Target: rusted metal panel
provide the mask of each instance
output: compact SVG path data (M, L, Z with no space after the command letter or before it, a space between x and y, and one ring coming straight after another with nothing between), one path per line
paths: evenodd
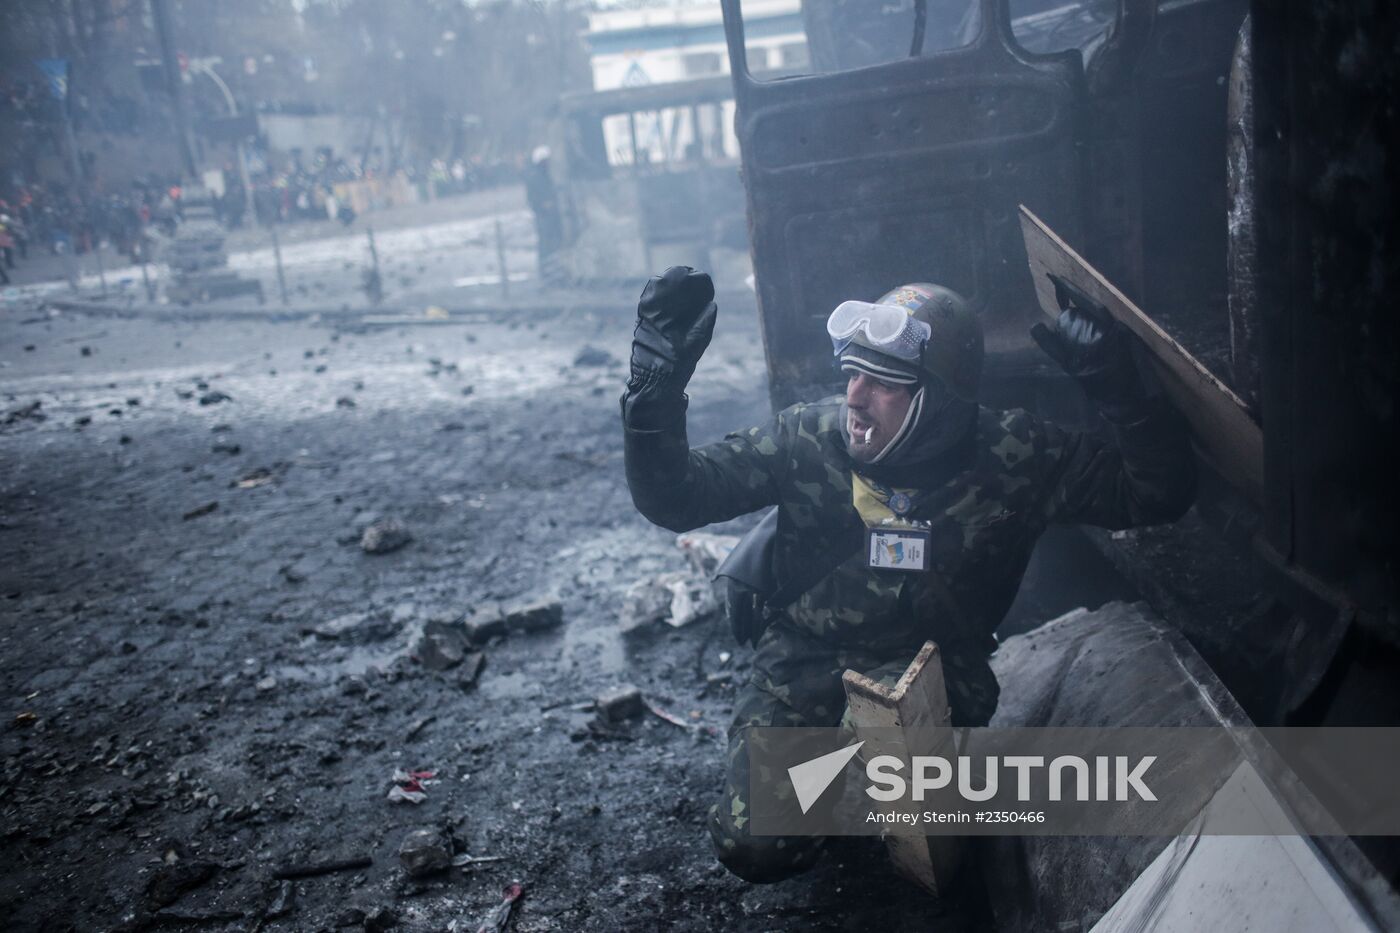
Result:
M724 8L737 105L754 266L774 406L823 392L838 382L821 324L830 309L847 298L872 299L902 281L937 281L964 293L983 316L991 354L1026 352L1034 307L1016 215L1017 203L1029 203L1061 229L1079 234L1083 186L1076 149L1084 90L1078 51L1035 57L1016 48L1001 3L983 2L981 35L967 47L846 72L758 82L745 69L739 0L725 0Z
M1255 239L1253 107L1253 86L1251 64L1251 21L1246 17L1238 36L1229 82L1227 156L1228 220L1228 250L1227 261L1231 372L1234 387L1253 408L1258 409L1258 348L1257 251Z

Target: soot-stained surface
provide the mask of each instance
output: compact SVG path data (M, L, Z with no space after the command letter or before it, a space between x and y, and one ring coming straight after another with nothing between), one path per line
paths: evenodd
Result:
M353 332L315 324L209 320L193 323L8 312L3 322L5 422L0 429L0 695L3 699L0 906L10 930L93 930L175 925L204 929L316 930L396 919L400 930L476 929L515 880L526 889L511 921L515 931L653 929L925 929L933 916L957 929L959 906L939 905L891 875L876 841L843 842L811 877L760 888L728 876L712 858L702 819L720 781L723 729L746 656L714 622L619 635L624 593L633 582L686 567L672 536L635 515L623 481L617 412L633 312L620 307L616 316L508 317L488 323ZM698 443L768 416L763 367L753 307L722 307L719 330L691 389L691 440ZM460 667L430 672L415 655L422 627L487 605L548 598L562 602L562 627L490 640L477 683L463 687ZM422 827L446 830L457 854L488 858L418 880L405 875L397 853L404 836ZM684 726L650 714L594 730L586 702L626 682ZM390 554L366 555L359 543L368 524L391 515L409 525L414 541ZM420 805L386 800L395 770L433 770ZM273 877L280 868L363 857L367 865L285 882ZM614 362L575 367L582 346L607 350Z

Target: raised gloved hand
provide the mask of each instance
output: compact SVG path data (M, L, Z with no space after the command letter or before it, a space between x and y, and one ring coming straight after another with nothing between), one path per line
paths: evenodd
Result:
M1133 335L1100 304L1061 277L1051 274L1061 312L1053 329L1042 323L1034 324L1030 333L1042 349L1076 380L1108 420L1117 423L1133 420L1143 412L1147 397L1146 389L1133 357Z
M678 395L683 392L712 337L717 311L714 301L714 288L709 275L685 266L675 266L649 280L640 298L631 356L631 377L628 386L630 392L653 391Z

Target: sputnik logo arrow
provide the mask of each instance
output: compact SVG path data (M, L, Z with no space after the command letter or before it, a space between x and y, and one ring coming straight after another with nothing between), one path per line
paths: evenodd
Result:
M807 812L842 771L865 742L861 741L852 745L788 768L788 773L803 814Z

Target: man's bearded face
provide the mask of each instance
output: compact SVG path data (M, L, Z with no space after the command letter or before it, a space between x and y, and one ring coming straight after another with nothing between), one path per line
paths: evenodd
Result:
M853 459L859 462L869 462L879 455L894 437L903 423L912 399L912 393L909 386L884 382L864 373L853 373L849 379L846 392L847 412L847 429L850 437L848 450Z

